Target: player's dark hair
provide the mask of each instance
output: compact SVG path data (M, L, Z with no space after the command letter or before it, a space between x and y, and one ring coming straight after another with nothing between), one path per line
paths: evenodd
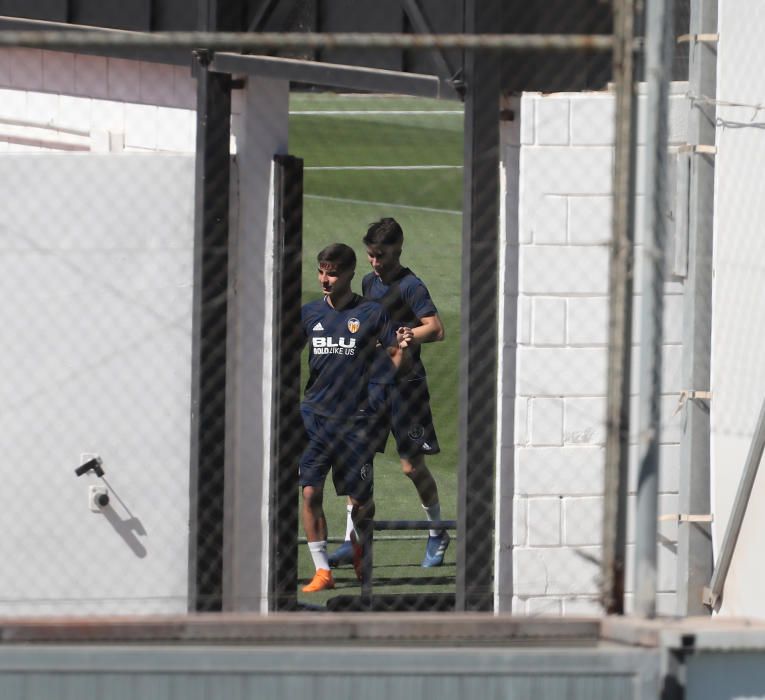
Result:
M337 267L338 271L354 270L356 265L356 257L355 253L351 247L342 243L334 243L324 248L318 253L317 258L319 265L323 263L330 263Z
M402 244L404 236L402 228L396 220L390 217L385 217L374 223L370 224L363 239L364 245L395 245Z

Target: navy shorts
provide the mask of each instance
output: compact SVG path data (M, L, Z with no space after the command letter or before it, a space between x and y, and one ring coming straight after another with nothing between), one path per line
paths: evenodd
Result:
M430 406L430 398L426 379L407 381L394 384L369 384L369 400L371 412L375 415L373 442L377 452L384 452L388 434L393 434L399 456L406 459L421 454L428 455L437 454L440 450L433 422Z
M318 415L308 410L301 410L308 441L299 463L299 486L323 486L330 468L337 495L347 495L363 503L371 499L373 492L373 464L374 450L369 436L370 418L339 419Z

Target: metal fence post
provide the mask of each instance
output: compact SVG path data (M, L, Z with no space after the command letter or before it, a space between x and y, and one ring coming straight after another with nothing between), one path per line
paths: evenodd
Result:
M466 611L490 611L493 606L493 521L496 415L497 323L499 182L499 150L500 56L493 52L476 50L466 54L465 71L467 90L465 104L465 178L464 183L461 354L460 428L461 434L458 473L458 557L456 609ZM501 25L501 4L496 0L470 0L466 5L468 31L496 31Z
M632 327L633 268L636 120L634 29L635 13L634 0L621 0L615 3L613 63L616 100L613 213L609 274L609 326L606 441L604 492L602 583L602 600L605 611L611 614L624 614L624 593L628 464Z
M683 389L693 391L710 391L713 220L714 210L714 154L692 153L691 157L688 219L689 223L688 266L683 302ZM679 501L679 513L710 514L710 408L705 400L687 400L684 405L684 427L681 442ZM712 575L712 550L710 523L681 521L678 525L677 614L696 615L710 612L702 603L703 588ZM708 43L692 41L689 53L689 90L691 94L688 143L692 146L715 144L715 104L695 99L702 95L714 97L716 93L716 48ZM693 0L691 7L690 35L717 32L717 0Z
M204 53L197 55L197 138L195 212L192 385L191 472L190 608L205 611L221 610L222 601L225 413L227 315L229 248L229 216L231 79L229 75L213 73L208 70L209 57Z
M638 616L650 618L656 615L657 569L657 530L661 376L662 366L662 329L665 264L665 213L667 142L668 86L672 62L673 0L650 0L647 5L646 28L645 73L647 83L646 116L645 201L645 226L643 240L643 252L639 404L638 467L634 580L635 584L635 612Z

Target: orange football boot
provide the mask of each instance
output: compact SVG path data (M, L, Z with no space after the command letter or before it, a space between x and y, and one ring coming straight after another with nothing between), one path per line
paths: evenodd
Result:
M318 569L315 574L314 578L306 585L301 590L308 593L331 589L335 588L335 583L331 571L327 569Z

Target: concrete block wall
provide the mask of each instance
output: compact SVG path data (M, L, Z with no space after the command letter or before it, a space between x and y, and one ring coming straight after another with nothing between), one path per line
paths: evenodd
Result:
M0 49L0 152L38 150L96 151L100 150L159 151L178 153L193 153L195 149L195 126L196 84L191 75L191 66L175 66L129 60L32 49Z
M503 126L505 180L518 186L508 189L504 217L507 244L503 304L504 337L501 398L500 467L500 501L508 499L501 483L512 484L513 502L512 610L518 614L600 614L598 602L602 532L608 320L608 277L611 212L614 118L614 95L604 93L526 94L509 104L517 118ZM679 391L682 323L682 280L667 278L666 287L661 453L660 514L676 514L681 414L674 414ZM632 463L628 547L634 544L634 510L641 291L640 278L642 186L642 137L639 144L636 271L633 343ZM660 521L659 611L674 612L676 526ZM676 86L672 96L671 143L684 143L686 106L683 86Z

